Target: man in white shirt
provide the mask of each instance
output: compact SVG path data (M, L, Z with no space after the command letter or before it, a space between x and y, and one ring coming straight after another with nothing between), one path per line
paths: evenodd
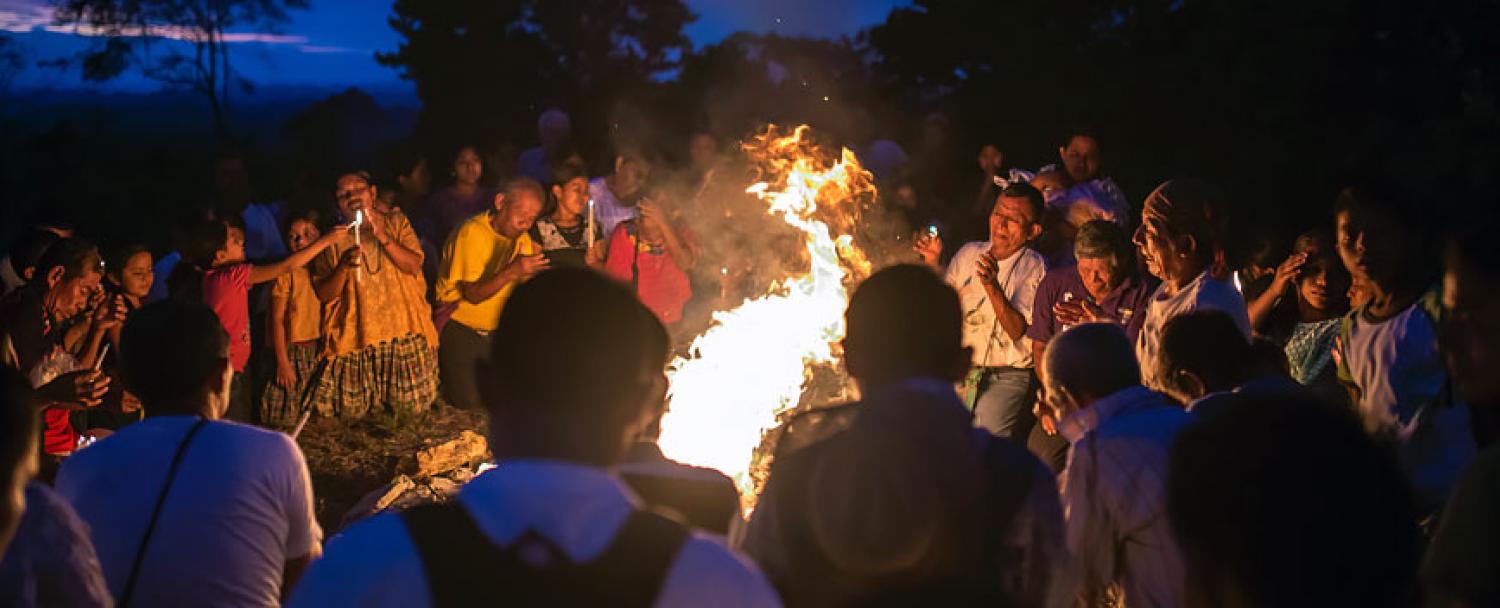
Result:
M128 389L143 401L148 417L69 457L58 474L56 487L88 525L110 592L119 603L154 606L262 606L278 604L306 565L320 550L321 531L314 518L311 484L301 452L290 438L279 432L218 420L227 408L233 371L228 358L228 338L214 313L203 304L169 300L149 305L133 313L121 332L122 366Z
M594 204L595 221L606 239L606 248L616 226L623 221L635 218L637 214L636 207L640 200L652 172L652 164L641 151L630 148L621 149L615 159L612 175L592 179L589 183L589 195Z
M1073 445L1062 480L1063 505L1067 519L1067 543L1075 567L1066 582L1077 585L1085 606L1103 605L1109 587L1123 588L1125 606L1184 606L1183 562L1166 517L1166 483L1169 453L1174 437L1191 422L1193 416L1140 384L1140 374L1129 342L1120 326L1108 323L1088 323L1068 330L1049 342L1045 357L1046 403L1059 421L1059 431Z
M1231 284L1214 276L1216 260L1221 252L1227 230L1223 200L1217 189L1201 181L1177 179L1165 182L1149 195L1144 205L1141 224L1132 238L1149 272L1163 281L1147 305L1145 320L1136 341L1136 353L1145 385L1155 390L1166 390L1167 383L1160 376L1157 364L1162 331L1167 322L1177 315L1203 309L1218 310L1228 314L1249 342L1251 333L1247 307L1243 298Z
M945 280L958 291L964 315L964 345L972 350L974 368L966 381L966 402L974 410L976 424L996 435L1025 441L1035 419L1030 410L1035 383L1031 342L1025 335L1030 323L1036 290L1046 272L1044 258L1025 244L1041 234L1041 219L1046 201L1038 189L1021 182L1007 187L998 197L989 219L990 241L968 243L955 253L944 274ZM930 266L937 267L942 245L940 237L925 235L917 241L916 250Z
M474 605L504 600L521 605L777 606L780 600L753 564L724 546L722 538L687 530L682 524L640 510L640 502L613 473L635 431L654 410L647 397L660 394L665 356L665 341L650 339L664 330L626 288L586 269L559 269L544 273L515 289L493 335L493 350L481 377L490 414L490 445L498 466L475 479L459 493L455 502L378 515L353 527L331 543L327 557L314 564L292 598L291 606L387 606ZM589 382L578 382L577 370L587 370ZM545 348L516 348L543 343Z

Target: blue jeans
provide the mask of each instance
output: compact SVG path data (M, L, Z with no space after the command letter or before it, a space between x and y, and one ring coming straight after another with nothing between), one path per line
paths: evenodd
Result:
M984 369L980 381L974 412L976 425L999 437L1011 438L1024 445L1032 427L1035 423L1035 418L1031 410L1035 396L1035 379L1032 368L997 367Z

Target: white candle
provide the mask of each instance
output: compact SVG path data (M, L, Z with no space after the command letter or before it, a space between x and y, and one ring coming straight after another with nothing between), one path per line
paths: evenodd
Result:
M588 199L588 213L586 227L586 240L587 248L591 250L595 242L595 208L593 199Z
M357 210L352 228L354 232L355 247L362 251L360 235L363 219L363 214L362 210ZM356 267L356 281L360 280L362 276L362 264Z

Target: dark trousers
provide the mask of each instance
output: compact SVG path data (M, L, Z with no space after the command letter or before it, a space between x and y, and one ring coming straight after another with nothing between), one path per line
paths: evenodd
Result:
M439 339L438 359L441 394L451 405L466 409L477 409L482 406L477 379L477 364L489 358L490 338L457 321L450 319L444 326Z

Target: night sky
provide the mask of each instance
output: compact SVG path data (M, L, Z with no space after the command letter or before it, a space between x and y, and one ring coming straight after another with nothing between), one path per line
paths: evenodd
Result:
M404 87L393 70L375 64L373 53L396 48L399 39L387 24L389 4L376 0L311 0L311 10L294 12L292 20L280 33L237 32L244 41L233 44L235 67L260 86L377 87ZM686 29L695 46L715 43L736 30L832 38L856 33L859 29L882 21L892 8L910 3L903 0L684 0L700 18ZM84 37L50 25L51 9L48 0L0 0L0 31L8 32L20 43L30 63L69 55L89 43ZM62 89L101 88L81 83L76 71L31 67L21 72L13 85L21 89L46 88ZM133 91L153 91L157 86L136 74L128 74L102 88Z

